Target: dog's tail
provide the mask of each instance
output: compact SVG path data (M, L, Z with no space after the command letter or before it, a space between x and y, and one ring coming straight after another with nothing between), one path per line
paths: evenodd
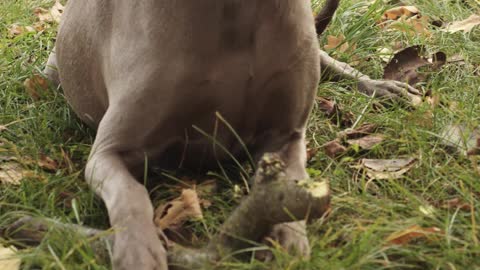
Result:
M335 12L339 5L340 0L326 0L325 6L322 9L315 18L315 24L317 35L321 35L330 22Z

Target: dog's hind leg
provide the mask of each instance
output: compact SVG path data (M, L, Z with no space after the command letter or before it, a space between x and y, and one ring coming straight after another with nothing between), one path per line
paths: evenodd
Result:
M50 54L45 67L43 71L44 75L48 78L53 85L53 86L57 88L60 84L60 80L57 66L57 62L55 50L55 46Z

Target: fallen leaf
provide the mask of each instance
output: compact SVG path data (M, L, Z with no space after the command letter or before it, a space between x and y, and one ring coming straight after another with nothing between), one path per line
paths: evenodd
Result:
M377 49L377 54L380 58L382 61L387 63L390 62L391 58L393 57L394 53L393 49L385 47Z
M337 104L333 101L320 97L316 97L315 100L317 101L317 105L320 111L321 111L328 117L333 117L336 113L338 108Z
M61 17L63 13L64 9L64 6L58 1L56 1L54 5L49 10L39 7L35 8L34 10L34 14L38 19L41 22L46 22L51 23L53 22L60 23Z
M22 26L18 24L13 24L8 27L8 35L9 37L13 37L21 35L24 33L29 32L35 32L35 30L33 27L29 26Z
M40 99L40 98L43 94L48 88L49 87L48 82L46 79L38 75L35 75L30 78L26 79L24 82L24 86L27 92L32 98L32 99L36 101Z
M417 35L419 35L430 36L431 34L428 28L430 19L426 16L416 15L407 19L401 19L390 24L388 26L389 29L393 29L401 31L406 33L412 36Z
M327 44L323 46L325 50L334 50L341 53L353 52L356 48L356 44L350 45L345 39L345 35L341 34L338 36L327 35Z
M407 158L403 159L362 159L360 162L360 168L364 169L368 177L372 179L382 180L383 179L395 179L400 178L414 166L417 160L416 158Z
M58 163L54 160L47 156L43 154L41 154L39 159L37 163L38 166L45 170L49 171L53 171L53 172L58 170Z
M311 148L309 146L306 150L307 154L307 161L309 161L318 153L319 149L320 148L315 147Z
M439 135L442 141L441 142L446 148L446 150L453 153L457 152L461 153L465 155L472 154L477 151L473 149L477 148L479 143L478 139L480 136L480 126L475 128L471 128L463 124L450 124L443 128Z
M13 247L4 247L0 245L0 269L3 270L16 270L20 269L21 261L21 259L16 256L16 254L17 250L12 246Z
M335 125L339 125L343 127L352 125L354 119L354 115L350 112L349 111L345 112L342 107L337 104L336 102L321 97L317 97L314 99L316 99L319 110L323 112Z
M35 22L32 27L38 32L40 32L50 27L49 25L44 22Z
M343 138L352 140L364 137L364 136L372 134L377 128L377 126L378 125L366 123L368 124L364 124L359 127L355 129L346 129L338 133L338 138Z
M439 106L440 104L440 95L436 94L431 94L425 97L425 102L430 105L432 109L433 109Z
M4 162L0 163L0 183L6 184L19 185L21 180L24 178L26 172L19 163L11 161L7 161L9 162Z
M386 240L389 244L400 245L404 245L409 243L413 240L421 238L428 238L432 235L437 235L443 232L439 228L435 227L424 228L417 225L413 225L402 231L395 232L388 236Z
M327 156L334 158L339 156L347 151L347 148L341 144L339 140L337 139L332 141L331 141L323 145L323 148Z
M39 21L44 22L53 22L53 18L49 11L47 9L39 7L38 7L33 10L34 14L38 19Z
M411 85L415 85L415 84L426 80L426 74L418 71L419 68L424 67L429 67L432 69L438 69L446 62L446 57L444 53L440 52L437 53L433 56L431 61L420 54L425 50L422 46L412 46L397 53L387 65L384 71L384 79L396 80L409 83Z
M199 219L203 218L203 216L199 201L198 196L196 191L192 189L184 189L181 194L181 196L166 204L158 206L155 212L155 216L154 221L157 227L163 230L171 228L173 229L181 227L185 222L191 219Z
M480 155L480 134L478 137L477 135L476 142L476 146L468 150L467 153L468 156L479 155Z
M451 33L460 32L458 31L463 31L466 33L470 32L475 26L480 25L480 16L475 14L470 15L467 19L460 21L456 21L449 24L446 27L443 31Z
M418 14L419 10L414 6L398 6L400 7L395 7L385 11L381 18L384 20L397 20L401 18L408 18Z
M56 23L60 23L61 19L61 17L65 8L59 1L56 1L55 3L50 10L50 13L53 19Z
M385 137L384 135L378 134L371 134L373 135L368 135L364 137L357 139L355 139L347 140L347 143L351 145L357 145L361 148L366 150L370 150L370 149L384 141Z
M464 211L471 211L471 206L469 203L465 203L465 202L458 198L454 198L444 202L442 205L443 208L452 209L457 209L457 208Z

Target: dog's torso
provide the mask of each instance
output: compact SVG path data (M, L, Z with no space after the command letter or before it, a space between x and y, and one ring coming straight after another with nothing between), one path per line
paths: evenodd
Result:
M68 4L57 40L57 54L61 83L69 102L81 119L90 125L99 128L97 147L118 150L133 159L143 159L146 152L151 158L160 158L168 153L167 160L177 163L202 159L208 160L227 157L223 150L213 151L212 139L201 132L208 134L234 155L243 152L236 136L216 115L220 115L254 153L278 149L294 136L303 132L319 79L318 45L309 0L204 0L200 1L182 0L169 1L93 0L71 0Z

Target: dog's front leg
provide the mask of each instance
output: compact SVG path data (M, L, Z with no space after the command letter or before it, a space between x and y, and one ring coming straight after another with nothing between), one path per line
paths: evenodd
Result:
M345 63L336 60L331 57L324 51L320 51L320 55L322 71L327 73L335 79L349 79L357 81L357 87L359 91L365 94L394 99L402 98L407 100L413 102L421 96L421 92L406 83L392 80L374 80Z
M311 250L307 234L305 220L291 222L278 224L274 226L270 234L266 237L265 242L273 241L277 243L291 254L299 255L308 258L310 255ZM279 151L277 153L285 163L286 167L285 169L286 179L293 181L305 180L309 178L306 168L306 163L307 155L305 145L305 131L294 134L290 142ZM257 258L268 261L272 259L272 253L268 252L258 252Z
M153 269L164 270L168 269L166 253L161 241L157 236L157 232L153 222L153 208L146 188L136 180L129 169L129 164L117 147L112 144L115 140L118 129L108 123L110 118L108 111L99 127L91 155L86 167L86 179L91 187L104 201L108 211L110 222L115 231L113 251L113 268L117 270L144 269L149 270Z

